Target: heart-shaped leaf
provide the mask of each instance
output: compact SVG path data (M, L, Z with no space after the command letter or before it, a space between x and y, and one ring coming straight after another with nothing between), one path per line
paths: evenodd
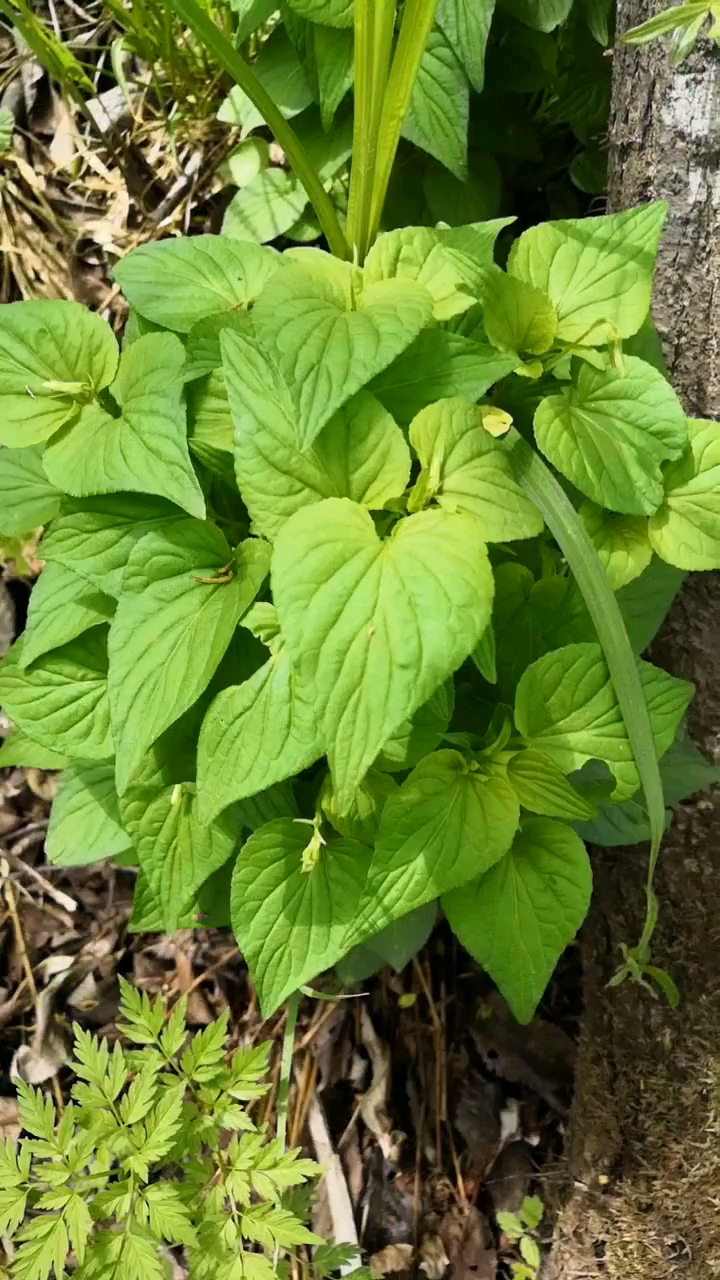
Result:
M572 941L588 910L593 878L583 842L569 827L546 818L533 818L524 822L510 849L490 870L471 884L443 896L442 905L454 933L474 958L487 970L507 1000L516 1018L523 1024L530 1021L563 949Z
M298 416L297 427L300 448L308 449L329 419L352 396L393 361L408 346L432 317L433 299L424 287L411 280L384 280L362 287L361 278L349 264L335 262L320 269L315 258L284 267L269 281L254 308L255 329L262 344L275 361L289 389Z
M140 337L123 352L117 377L111 389L120 409L116 417L96 403L85 407L76 419L57 434L46 449L42 463L50 480L66 493L79 497L131 490L168 498L199 519L205 515L204 499L188 453L182 376L185 353L181 341L173 334L155 333Z
M389 499L403 494L410 474L410 454L403 434L386 410L368 392L361 392L338 411L305 453L300 450L295 424L296 414L288 389L259 346L240 334L226 334L222 340L228 396L235 427L235 466L238 485L253 520L255 531L274 539L285 520L297 510L328 497L345 496L369 508L378 509Z
M21 447L45 440L79 411L80 406L112 381L118 360L117 342L110 327L100 316L75 302L33 300L3 305L0 309L0 444Z
M331 765L339 808L351 802L353 790L390 736L470 654L491 616L493 581L478 522L471 516L432 510L398 521L387 539L379 538L369 513L347 499L330 499L292 515L279 532L272 561L272 585L283 636L292 658L311 692Z
M285 819L269 823L253 834L240 852L233 874L231 912L233 930L250 969L265 1018L270 1016L287 996L331 966L345 953L344 938L359 900L371 856L370 849L356 841L345 839L330 840L318 848L313 847L313 825Z

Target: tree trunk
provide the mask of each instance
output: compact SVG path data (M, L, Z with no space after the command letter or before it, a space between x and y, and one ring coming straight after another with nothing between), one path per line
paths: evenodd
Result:
M678 808L673 828L664 841L657 883L662 915L653 948L653 961L668 969L681 987L682 1003L676 1013L635 985L608 990L605 985L620 960L619 943L636 941L643 910L642 885L647 849L603 850L594 855L595 895L582 939L585 1009L578 1056L575 1097L567 1143L567 1168L554 1248L542 1275L548 1280L707 1280L720 1274L720 787ZM665 198L671 207L659 254L653 310L674 385L689 414L720 419L720 54L705 42L677 69L669 67L665 40L640 48L615 50L610 139L610 205L618 209L656 198ZM655 661L696 684L697 696L687 720L692 737L708 755L720 760L720 575L690 575L652 654ZM618 33L638 24L662 7L657 0L618 0Z

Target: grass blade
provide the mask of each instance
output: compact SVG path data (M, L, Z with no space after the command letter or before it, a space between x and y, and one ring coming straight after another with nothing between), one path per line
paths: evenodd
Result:
M347 239L357 261L362 265L369 246L371 206L377 152L378 135L389 71L395 18L395 0L355 0L354 24L355 44L354 107L354 132L347 228Z
M437 0L405 0L401 27L389 75L378 133L377 156L370 220L369 245L373 242L378 231L403 123L408 110L413 89L435 16Z
M163 0L195 33L219 64L235 81L253 102L285 153L292 168L303 185L333 254L341 258L348 258L348 246L334 208L318 174L296 134L248 64L207 13L202 10L194 0Z
M629 955L641 966L646 965L650 941L657 917L657 902L652 885L665 823L664 796L650 720L643 693L637 662L629 641L622 614L594 546L572 504L546 464L514 427L506 437L509 455L518 482L540 511L564 555L581 591L601 644L622 713L646 801L651 835L651 848L646 889L647 911L641 940Z

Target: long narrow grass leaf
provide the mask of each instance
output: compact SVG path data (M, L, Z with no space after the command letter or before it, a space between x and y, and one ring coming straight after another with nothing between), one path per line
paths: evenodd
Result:
M374 239L379 227L403 123L408 110L413 89L435 16L437 0L406 0L400 30L388 80L378 134L377 157L371 209L369 244Z
M303 185L333 254L341 258L348 258L348 246L333 205L315 168L295 132L286 120L270 95L255 75L252 69L206 12L202 10L194 0L164 0L165 4L175 12L195 33L223 69L228 72L255 105L286 155L291 167Z
M651 835L651 848L647 886L647 916L638 950L643 961L657 916L657 905L652 884L665 824L664 796L650 719L643 693L638 667L618 604L596 551L580 519L564 491L542 459L515 429L507 437L509 454L518 482L539 509L563 553L576 580L596 629L603 650L622 714L645 796Z
M355 59L354 92L355 102L353 154L348 211L348 241L355 257L362 264L369 245L370 220L379 128L389 72L395 16L395 0L356 0L354 24L355 34Z

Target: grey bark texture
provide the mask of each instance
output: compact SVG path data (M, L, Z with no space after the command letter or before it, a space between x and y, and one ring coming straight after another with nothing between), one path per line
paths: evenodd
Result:
M682 1005L675 1012L637 987L605 988L620 958L619 943L636 941L643 908L642 889L646 850L602 850L594 854L595 893L590 916L582 935L585 1005L565 1163L549 1181L545 1198L560 1205L554 1247L543 1270L543 1280L707 1280L720 1276L720 787L677 808L673 829L664 842L657 882L662 911L652 959L670 971L682 990ZM720 418L720 52L705 41L678 69L669 67L666 40L637 49L619 48L614 52L613 99L609 143L611 208L620 209L655 198L667 199L671 208L658 259L653 309L673 382L689 415ZM691 574L652 653L653 660L696 684L697 696L687 720L692 737L706 753L720 763L720 576ZM656 0L618 0L618 33L643 21L663 6Z

